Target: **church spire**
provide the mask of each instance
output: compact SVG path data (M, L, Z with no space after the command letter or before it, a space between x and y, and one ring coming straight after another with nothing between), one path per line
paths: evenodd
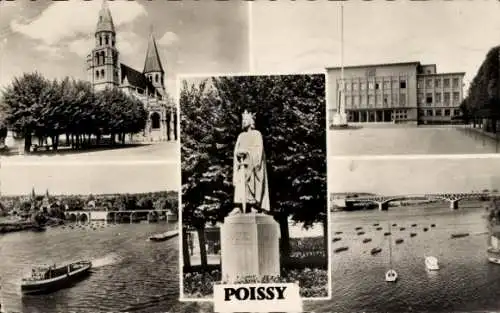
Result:
M103 0L101 9L100 9L98 22L97 24L96 33L105 31L114 33L115 31L114 25L110 10L108 4L106 0Z
M151 28L148 45L143 73L145 74L153 72L164 73L161 63L156 43L153 33Z

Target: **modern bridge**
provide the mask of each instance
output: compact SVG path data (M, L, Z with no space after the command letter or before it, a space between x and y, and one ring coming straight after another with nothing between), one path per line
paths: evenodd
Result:
M358 202L373 203L378 205L380 211L388 210L390 201L415 200L443 200L449 202L450 209L455 210L459 209L459 201L464 200L470 200L483 199L486 197L499 196L500 194L491 192L480 192L476 193L447 193L427 194L405 195L383 196L374 195L354 197L349 195L345 199L346 204L349 202Z
M66 219L77 222L86 223L94 221L103 221L107 223L114 222L112 223L117 223L126 218L132 223L138 221L141 215L147 215L147 221L150 222L154 220L158 220L161 216L165 216L166 221L176 221L178 216L167 210L75 210L73 211L66 211L65 214Z

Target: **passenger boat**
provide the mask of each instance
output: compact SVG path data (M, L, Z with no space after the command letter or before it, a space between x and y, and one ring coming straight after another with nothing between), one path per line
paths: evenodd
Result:
M336 249L335 248L334 253L336 253L343 252L348 250L350 248L346 247L340 247Z
M418 234L415 233L410 233L410 237L414 237Z
M334 242L340 241L342 238L338 237L335 237L331 240Z
M432 256L429 256L425 258L425 264L427 269L430 270L439 270L439 267L437 258Z
M363 238L363 243L367 243L372 241L372 239L370 238L365 238L364 240Z
M404 240L402 239L396 239L395 243L398 244L400 244L404 242Z
M396 271L392 268L392 243L390 239L389 240L389 258L390 266L388 271L386 271L385 276L386 283L387 282L396 282L398 277L398 275ZM390 227L389 225L389 229L390 231Z
M171 230L173 231L168 231L164 233L153 235L149 237L149 240L152 241L157 241L157 242L161 241L165 241L169 239L178 235L179 234L178 230Z
M72 263L60 265L44 265L38 266L32 269L31 277L23 278L21 284L21 290L23 294L39 294L57 290L62 288L67 285L73 283L78 279L89 273L93 262L84 260Z
M378 248L373 248L370 253L373 255L375 255L381 252L382 250L383 249L376 247Z
M366 233L363 231L361 231L356 234L359 236L363 235Z

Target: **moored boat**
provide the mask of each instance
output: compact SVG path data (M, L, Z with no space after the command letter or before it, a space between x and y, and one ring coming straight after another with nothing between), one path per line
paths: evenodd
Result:
M415 233L410 233L410 237L414 237L418 234Z
M168 231L164 233L153 235L149 237L149 240L152 241L165 241L169 239L178 235L178 230L171 230L173 231Z
M457 234L453 234L452 233L451 238L460 238L469 236L469 233L458 233Z
M363 238L363 243L367 243L372 241L372 239L370 238L365 238L364 240Z
M491 263L498 264L500 264L500 259L492 257L488 257L488 261Z
M340 247L336 249L335 248L334 253L344 252L342 251L346 251L350 248L346 247Z
M92 266L92 261L79 261L77 262L60 265L45 265L37 266L32 269L32 273L30 277L23 278L21 282L21 290L23 294L39 294L57 290L62 288L69 284L74 283L78 279L89 273Z
M439 270L439 267L437 258L432 256L429 256L425 258L425 264L427 269L430 270Z
M374 248L369 252L373 255L375 255L381 252L382 250L381 248L375 247L377 248Z

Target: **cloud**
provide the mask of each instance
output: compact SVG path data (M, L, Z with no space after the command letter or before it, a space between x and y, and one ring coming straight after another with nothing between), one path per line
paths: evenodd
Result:
M35 48L34 49L42 53L44 57L45 56L48 56L53 59L61 59L63 58L62 49L56 46L51 46L43 44L42 44L35 46Z
M165 33L159 41L158 40L159 45L168 46L172 45L173 44L179 40L179 37L173 32L168 31L168 32Z
M87 56L91 51L94 46L95 42L94 38L80 38L82 39L78 39L71 41L68 45L68 50L72 52L83 58Z
M69 2L55 2L46 9L36 18L27 23L16 20L12 21L10 25L13 31L23 34L33 39L39 40L49 46L54 46L62 40L74 38L79 34L83 34L87 35L95 31L98 15L101 5L101 1L89 1L84 3L67 1ZM144 7L135 1L114 1L108 3L113 16L115 27L133 22L137 18L146 14Z

